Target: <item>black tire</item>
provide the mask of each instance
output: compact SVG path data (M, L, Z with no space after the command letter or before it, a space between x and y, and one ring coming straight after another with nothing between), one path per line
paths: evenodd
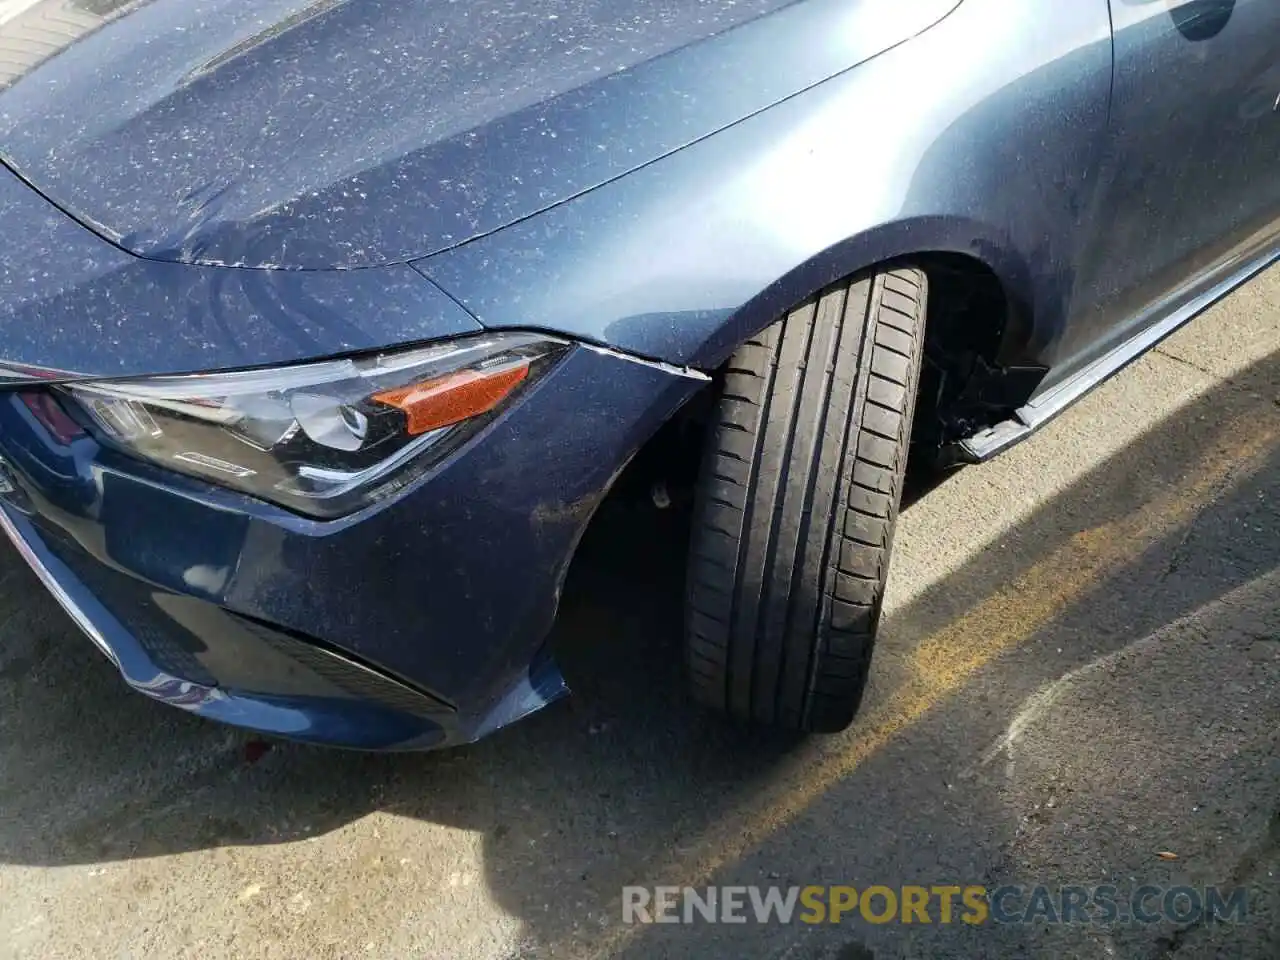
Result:
M686 661L694 697L741 720L816 732L834 732L849 726L861 699L878 624L909 447L912 417L923 352L927 283L923 271L903 267L832 285L742 346L729 363L708 438L696 498L687 592Z

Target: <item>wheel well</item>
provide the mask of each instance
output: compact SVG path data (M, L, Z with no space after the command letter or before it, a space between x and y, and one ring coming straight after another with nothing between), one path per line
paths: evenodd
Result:
M1043 374L1043 369L1005 363L1005 357L1017 355L1023 328L998 276L985 264L970 256L948 253L922 253L866 268L859 275L903 262L922 268L928 277L929 289L925 353L912 437L913 460L922 466L947 466L953 462L954 446L961 440L1008 417L1025 402ZM642 446L615 484L612 499L668 501L678 507L691 501L701 459L703 434L711 417L725 361L710 388L699 392Z
M908 259L925 270L929 280L925 358L913 432L915 455L948 466L959 441L1012 416L1014 411L1026 402L1045 373L1045 368L1018 362L1028 326L1023 312L1012 302L998 276L985 263L961 254L929 253Z

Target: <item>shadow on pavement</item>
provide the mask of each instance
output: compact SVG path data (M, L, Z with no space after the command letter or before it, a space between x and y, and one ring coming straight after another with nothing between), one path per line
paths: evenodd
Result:
M1012 956L1035 949L1066 956L1109 932L1092 929L913 927L619 928L620 887L634 883L885 883L1103 882L1141 868L1154 883L1231 881L1211 858L1133 865L1130 847L1146 852L1182 808L1150 809L1147 780L1119 775L1151 762L1151 777L1194 793L1217 812L1194 823L1197 845L1207 836L1260 837L1236 882L1261 883L1278 854L1266 831L1279 802L1275 738L1219 751L1223 737L1206 735L1230 711L1199 683L1182 692L1192 714L1169 743L1137 721L1172 709L1147 687L1132 702L1103 685L1094 705L1073 723L1110 715L1106 730L1134 730L1108 742L1117 775L1100 777L1083 762L1100 733L1046 740L1012 780L999 740L1046 686L1063 677L1136 667L1146 655L1128 648L1198 612L1206 672L1224 648L1236 663L1274 671L1280 595L1254 596L1242 627L1232 597L1280 569L1280 354L1274 354L1186 407L1037 510L1006 536L896 610L885 622L861 719L841 737L805 741L736 730L687 704L680 689L680 614L686 517L617 505L591 530L566 592L555 640L574 698L471 748L430 755L367 757L280 745L258 760L243 750L248 740L129 695L59 615L15 556L5 555L0 585L4 643L23 642L0 666L0 862L47 865L107 862L215 847L288 843L331 832L376 810L478 832L488 894L525 927L524 956L598 955L719 957ZM1109 944L1123 955L1162 956L1175 934L1163 929L1116 933ZM427 864L432 884L445 885L454 866ZM1277 937L1273 912L1251 936ZM1153 503L1171 510L1136 524ZM987 649L991 657L970 664L969 650Z

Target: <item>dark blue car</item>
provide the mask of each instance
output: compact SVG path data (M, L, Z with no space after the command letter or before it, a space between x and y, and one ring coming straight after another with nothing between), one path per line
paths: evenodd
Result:
M0 523L48 588L137 691L212 718L297 739L368 748L432 747L472 740L548 703L564 686L545 644L564 577L596 508L629 463L672 423L701 449L688 564L686 667L694 696L742 720L824 732L849 724L869 668L907 458L934 468L987 459L1025 436L1278 255L1280 238L1280 2L1256 0L0 0Z

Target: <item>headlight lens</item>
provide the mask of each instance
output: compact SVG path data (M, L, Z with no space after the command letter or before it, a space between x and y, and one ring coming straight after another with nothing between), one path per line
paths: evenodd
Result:
M515 333L465 339L411 350L272 369L71 384L56 388L72 397L107 442L166 467L243 491L313 517L338 517L401 488L492 419L502 407L550 366L567 345L538 335Z

